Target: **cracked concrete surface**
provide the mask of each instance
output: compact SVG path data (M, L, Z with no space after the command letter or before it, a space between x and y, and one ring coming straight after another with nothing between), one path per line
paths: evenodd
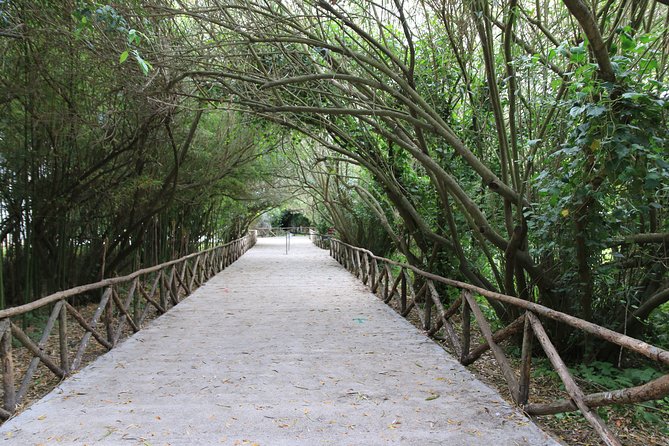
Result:
M181 445L458 445L558 445L556 442L409 323L382 302L322 250L315 247L305 238L296 237L287 256L283 239L259 239L258 245L165 315L57 387L54 391L0 428L0 440L6 445L68 444Z

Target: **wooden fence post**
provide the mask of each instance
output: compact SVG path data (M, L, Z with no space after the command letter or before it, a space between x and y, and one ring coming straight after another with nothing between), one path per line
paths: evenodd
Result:
M370 286L372 293L375 293L377 289L377 268L377 264L376 259L372 258L371 262L367 262L369 263L369 276L371 276Z
M68 374L70 372L68 344L67 316L67 310L63 300L63 303L60 309L59 320L59 337L60 359L60 366L63 371Z
M113 344L113 330L112 326L113 316L113 299L107 300L104 315L104 320L107 339L108 342ZM112 293L115 293L115 289L112 285Z
M401 270L401 284L400 305L402 315L406 311L407 303L407 270L403 267Z
M518 404L525 405L528 403L529 396L530 380L531 364L532 360L533 335L531 324L526 312L524 323L523 337L521 351L521 358L519 384L518 395Z
M470 350L471 334L471 310L466 298L462 297L462 328L461 349L460 362L463 363L469 354ZM466 291L461 292L465 293Z
M3 405L5 410L10 413L14 412L16 408L16 392L14 378L14 370L12 350L12 342L11 323L9 318L0 321L0 331L1 335L0 344L0 355L2 358L4 400Z
M167 290L165 277L163 268L159 273L159 290L160 306L166 311L168 310L167 301Z

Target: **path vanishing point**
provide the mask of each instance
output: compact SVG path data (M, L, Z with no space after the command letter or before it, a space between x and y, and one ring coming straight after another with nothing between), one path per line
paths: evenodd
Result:
M2 445L74 444L79 445L387 445L558 445L555 441L453 359L450 355L371 293L332 258L304 238L296 237L287 256L283 238L260 239L255 247L166 314L59 385L54 391L0 427Z

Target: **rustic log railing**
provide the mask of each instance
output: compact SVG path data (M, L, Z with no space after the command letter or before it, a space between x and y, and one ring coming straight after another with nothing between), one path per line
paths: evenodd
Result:
M309 235L314 228L306 226L301 227L292 227L270 228L256 228L257 236L260 237L276 237L285 236L289 232L294 235Z
M155 266L139 270L127 276L112 278L58 292L25 305L10 308L0 311L0 351L3 391L3 406L0 410L0 419L8 419L24 400L33 382L33 377L40 362L59 378L64 378L81 367L92 337L106 351L111 350L124 338L140 330L150 317L163 314L190 294L206 281L235 261L256 243L255 230L235 241ZM50 313L37 342L31 337L14 321L18 318L37 311L46 311ZM88 319L72 304L75 297L91 298L100 295L95 313ZM22 377L17 376L14 358L14 348L24 348L32 354L32 358ZM46 345L57 323L59 341L54 353L47 352ZM83 335L78 339L73 338L72 331L68 330L69 316L83 329Z
M542 318L562 323L646 357L666 368L669 363L669 352L641 341L578 318L529 301L491 291L424 271L412 266L374 255L371 251L349 245L336 239L328 239L328 247L324 242L324 237L311 237L315 244L330 251L331 255L389 305L394 300L399 312L406 318L413 311L417 313L423 327L431 337L443 328L446 344L464 366L472 364L490 349L506 382L514 402L530 415L545 415L579 410L607 445L621 445L619 441L593 408L615 404L628 404L660 399L669 395L669 373L642 385L606 392L587 394L580 388L557 351L543 326ZM569 398L547 403L533 403L529 401L533 345L535 337L563 383ZM516 307L524 312L517 319L495 333L476 299L476 295ZM501 346L501 342L522 331L522 343L519 371L514 369ZM442 301L434 284L440 284L460 290L459 296L446 307ZM485 341L472 347L472 318ZM461 312L461 329L458 335L451 317Z
M330 249L330 241L332 237L328 235L324 235L320 234L316 231L314 229L310 229L309 233L309 237L312 243L313 243L317 246L322 249Z

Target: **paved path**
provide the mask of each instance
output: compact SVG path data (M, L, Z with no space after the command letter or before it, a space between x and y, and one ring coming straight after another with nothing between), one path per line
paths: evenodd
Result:
M490 445L555 445L553 441L456 362L447 353L386 306L324 252L303 239L294 238L290 254L286 256L282 239L260 239L258 245L172 310L68 380L36 404L0 428L1 444L216 445Z

